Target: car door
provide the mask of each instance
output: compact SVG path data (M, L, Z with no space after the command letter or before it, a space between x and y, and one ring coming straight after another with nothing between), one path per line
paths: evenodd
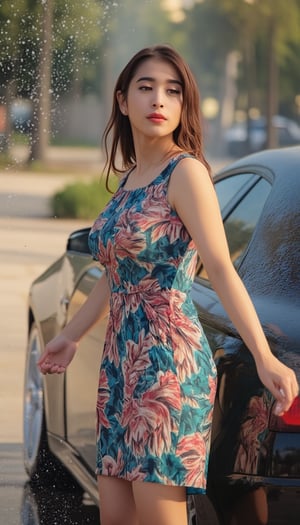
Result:
M227 174L217 180L215 186L221 210L226 235L232 261L238 272L243 258L247 256L247 251L260 216L271 189L271 183L259 173L249 171L242 173L236 172ZM232 326L215 292L210 285L205 268L201 265L200 261L192 292L194 301L202 324L214 354L223 345L225 333L227 338L232 336L232 345L236 336L236 332Z
M99 373L99 368L104 342L107 322L107 317L95 325L81 341L77 352L68 370L66 377L66 389L65 393L66 403L66 428L67 440L76 450L86 465L94 472L95 462L96 418L96 402ZM95 264L86 271L81 278L71 299L69 309L69 317L73 317L84 302L103 272L99 266Z

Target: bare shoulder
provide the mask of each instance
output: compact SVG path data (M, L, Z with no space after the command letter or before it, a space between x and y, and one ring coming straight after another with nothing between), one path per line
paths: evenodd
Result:
M208 171L205 165L199 160L193 157L183 157L178 163L174 169L171 178L177 183L183 181L187 182L189 179L193 180L197 180L201 177L201 180L206 179L210 180L210 176Z
M170 179L169 190L169 203L176 208L176 203L177 199L182 198L183 194L192 193L200 191L205 192L205 188L212 190L213 186L210 175L205 165L197 159L192 157L185 157L176 165Z

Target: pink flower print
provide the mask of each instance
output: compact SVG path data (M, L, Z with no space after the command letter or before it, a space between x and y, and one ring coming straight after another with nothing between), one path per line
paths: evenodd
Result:
M185 436L178 442L177 453L181 459L182 463L186 470L185 481L186 486L205 487L206 482L205 471L206 464L205 463L207 451L205 441L203 437L200 433L196 433L189 436Z
M122 217L124 224L117 224L118 230L114 237L116 256L119 258L123 258L128 257L135 258L145 247L145 240L144 235L136 231L132 228L132 224L128 218L126 213L126 217Z
M144 481L147 475L145 472L142 472L140 471L142 467L140 465L136 467L131 471L126 473L126 480L131 481Z
M145 280L138 285L134 285L130 283L126 283L126 292L123 297L123 300L125 304L125 316L129 317L128 316L130 312L133 313L137 310L141 303L141 299L143 292L147 285Z
M104 456L102 460L103 465L102 474L104 475L113 476L117 476L123 471L124 465L124 461L122 457L122 453L120 449L119 448L118 453L117 460L108 455Z
M143 329L139 335L139 340L137 344L130 340L126 342L127 354L127 358L123 362L123 372L125 383L125 399L131 398L140 377L145 371L145 370L151 363L148 353L149 349L153 346L153 339L149 333L145 338L145 332Z
M213 409L213 406L215 398L217 385L217 379L209 375L208 380L210 393L209 396L209 401Z
M148 397L154 399L158 399L162 400L169 406L174 408L178 410L181 408L180 395L180 388L176 374L170 371L168 371L163 374L162 372L159 376L159 381L152 386L146 393L145 391L144 397Z
M176 214L170 214L169 205L164 206L161 202L154 202L150 195L145 200L143 204L143 209L144 213L135 212L135 219L141 231L145 231L150 228L152 228L151 236L152 242L155 242L167 235L171 243L180 238L184 240L188 240L189 236L180 219Z
M177 368L180 381L184 382L186 378L190 376L198 371L198 367L192 351L201 347L200 340L201 336L201 332L198 326L190 318L183 315L181 308L185 298L185 294L175 290L173 294L171 303L172 311L171 315L173 320L171 324L171 338L173 343L174 353L174 359L177 365Z
M154 385L139 399L131 399L125 404L121 422L121 426L126 427L125 440L126 444L133 450L135 455L140 456L145 455L145 448L148 447L151 454L159 456L166 450L170 449L171 441L171 431L175 424L171 421L170 408L173 407L178 410L180 407L180 390L176 376L169 371L158 379L160 380Z
M96 220L93 225L91 229L91 233L101 230L106 222L107 222L107 218L104 218L102 215L102 213Z
M240 443L237 453L234 470L241 472L249 472L251 473L256 471L260 448L260 444L259 435L267 428L268 420L268 403L265 396L253 396L249 403L248 409L241 427L239 439Z
M98 392L96 408L97 414L97 429L99 433L100 426L105 426L103 427L109 428L110 424L105 414L105 408L107 403L109 399L110 391L106 374L105 370L102 369L100 372Z
M110 316L112 320L113 324L113 327L115 332L119 332L121 330L122 324L124 320L124 314L122 309L124 300L121 293L112 293L111 295Z
M194 279L197 265L198 257L197 258L197 253L196 250L194 254L191 258L186 268L186 277L192 280ZM191 241L189 245L189 249L191 250L195 250L195 245L193 241Z
M120 358L118 348L117 349L116 333L120 327L121 320L120 320L122 313L121 309L114 309L111 313L109 317L106 334L105 344L103 352L103 360L106 356L110 362L115 364L116 367L118 367L120 362Z
M149 437L151 426L149 422L150 415L154 421L155 414L149 414L146 408L141 404L141 400L132 398L124 404L124 408L120 422L121 425L126 428L125 439L125 443L133 452L135 456L145 456L145 450Z
M109 239L106 247L102 244L100 244L99 251L99 260L102 265L109 267L110 276L110 280L114 283L119 286L121 283L120 278L118 272L118 267L119 267L117 259L116 260L115 250L111 240Z
M144 278L137 286L128 284L127 289L127 294L124 294L125 308L125 314L128 316L129 311L135 312L141 305L150 324L150 330L154 337L160 337L165 338L168 330L169 330L169 318L166 313L166 309L169 310L169 301L170 291L161 290L158 280L148 279Z

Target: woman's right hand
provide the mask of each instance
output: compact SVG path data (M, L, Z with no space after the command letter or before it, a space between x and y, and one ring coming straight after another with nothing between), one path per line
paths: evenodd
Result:
M68 339L64 334L59 334L47 344L44 351L37 364L42 374L64 373L67 367L72 360L75 354L77 348L77 344L75 341Z
M98 320L108 313L109 309L110 288L104 272L92 290L85 302L63 329L61 333L48 342L42 355L37 364L42 374L64 373L72 360L76 351L80 339Z

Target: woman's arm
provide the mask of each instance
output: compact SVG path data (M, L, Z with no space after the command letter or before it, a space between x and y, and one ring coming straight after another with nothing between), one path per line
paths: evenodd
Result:
M287 410L298 392L298 385L294 372L279 361L272 354L251 300L231 261L216 193L206 168L196 159L186 158L176 167L170 181L169 192L169 200L171 205L177 212L194 241L211 283L229 316L254 358L260 378L277 400L277 412L281 413Z
M70 321L63 329L58 336L53 339L46 345L45 350L37 363L42 373L60 373L64 372L66 368L73 358L77 348L79 341L97 321L104 317L109 312L109 304L110 292L108 282L105 274L103 274L89 295L86 301Z
M64 335L77 342L82 338L82 337L93 325L107 314L109 310L109 305L110 291L106 275L104 272L88 296L85 302L78 311L64 328L62 332Z

